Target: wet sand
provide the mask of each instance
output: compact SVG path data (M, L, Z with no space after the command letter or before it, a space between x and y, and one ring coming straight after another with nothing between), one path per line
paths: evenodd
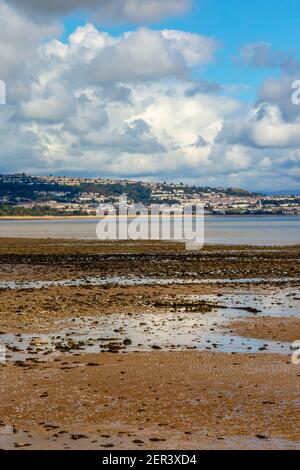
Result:
M154 353L104 354L81 356L39 364L30 362L24 367L9 364L1 367L1 383L5 384L2 391L1 418L4 426L14 425L14 435L0 438L0 445L9 442L8 446L18 444L31 444L31 448L63 447L73 445L77 435L81 446L101 448L123 448L200 449L208 447L222 448L230 445L235 448L253 447L266 448L276 445L285 448L299 447L299 394L300 370L284 357L273 355L233 355L186 352L174 353L152 352Z
M300 318L250 318L244 318L237 321L231 322L226 328L229 330L240 336L276 341L293 343L292 342L300 339ZM300 317L300 311L298 316Z
M143 311L143 313L162 312L167 311L171 308L175 309L178 304L172 305L168 301L163 302L158 300L171 294L172 296L190 294L217 292L217 289L211 286L201 286L201 289L189 285L179 286L155 286L134 286L66 287L53 287L46 289L17 289L12 291L0 290L0 331L17 333L34 331L39 332L50 331L58 327L60 321L65 321L65 325L70 324L74 318L82 318L97 315L106 315L118 312L129 313L137 313ZM205 302L196 302L199 311L212 310ZM189 304L188 300L183 304Z
M274 248L209 246L200 252L185 252L182 245L171 243L132 243L118 244L72 241L4 239L0 249L0 282L18 281L13 287L0 289L0 340L9 346L6 361L0 365L0 449L53 448L122 449L131 448L153 449L254 448L300 448L299 418L300 366L292 365L288 342L300 339L299 299L300 275L300 247ZM49 285L37 288L25 288L22 282L31 282L86 279L85 285ZM115 280L103 285L95 285L89 280L90 276L102 279L110 276ZM153 280L153 284L132 282L136 279ZM76 334L86 328L80 342ZM20 360L18 349L23 347L23 355ZM131 282L120 285L121 278ZM48 334L46 340L38 336Z

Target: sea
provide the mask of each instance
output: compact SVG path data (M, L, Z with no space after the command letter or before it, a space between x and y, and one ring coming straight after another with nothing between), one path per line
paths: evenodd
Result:
M263 246L280 245L291 245L300 244L300 216L205 216L205 235L204 239L206 244L243 245L259 245ZM97 240L96 230L98 219L79 218L65 219L3 219L0 219L0 237L31 238L51 238L74 239L84 239Z

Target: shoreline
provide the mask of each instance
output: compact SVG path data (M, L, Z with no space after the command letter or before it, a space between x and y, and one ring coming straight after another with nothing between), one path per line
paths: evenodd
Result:
M53 216L45 215L43 216L0 216L0 221L11 220L57 220L92 219L90 220L97 219L95 220L104 218L103 216L91 215L86 215L80 216L76 215L64 216ZM210 218L214 217L219 218L263 218L265 217L270 218L277 217L292 218L299 217L300 214L240 214L204 214L204 218ZM104 216L107 217L114 217L112 216ZM127 217L130 218L130 216Z
M181 242L176 241L146 240L101 240L94 237L83 237L71 236L68 238L65 236L27 236L20 237L19 235L14 237L12 236L2 235L0 234L0 238L1 242L8 241L18 243L21 241L28 243L29 242L38 242L43 243L47 242L53 244L56 242L62 244L60 243L70 244L75 243L82 246L85 243L91 246L108 246L118 248L123 246L131 248L139 245L144 246L152 247L156 248L160 243L162 247L176 247L178 251L184 251L187 253L199 253L206 249L215 248L213 249L243 250L260 250L258 251L277 249L296 249L300 248L300 242L286 242L266 244L260 244L256 242L250 243L243 242L239 244L235 242L220 243L218 242L205 242L201 249L191 250L185 250L185 241ZM120 254L126 254L126 252L118 251L116 252Z

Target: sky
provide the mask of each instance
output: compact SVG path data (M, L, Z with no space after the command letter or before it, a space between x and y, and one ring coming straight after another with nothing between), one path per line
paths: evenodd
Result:
M300 78L300 33L298 22L300 6L298 0L264 2L251 0L0 0L0 80L6 84L6 104L0 104L0 173L23 172L40 175L47 174L125 178L140 180L175 181L208 186L237 187L261 191L300 190L300 106L292 102L292 83Z

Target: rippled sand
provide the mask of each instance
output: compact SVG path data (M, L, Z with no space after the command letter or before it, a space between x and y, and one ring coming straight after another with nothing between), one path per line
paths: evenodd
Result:
M271 355L235 355L189 352L154 353L104 354L70 357L40 364L28 362L27 367L19 367L11 364L1 367L1 383L6 385L1 389L1 420L6 426L13 425L15 430L13 434L0 435L0 447L10 448L17 444L29 444L33 448L141 448L152 449L255 448L300 448L299 412L299 390L300 370L284 357Z

